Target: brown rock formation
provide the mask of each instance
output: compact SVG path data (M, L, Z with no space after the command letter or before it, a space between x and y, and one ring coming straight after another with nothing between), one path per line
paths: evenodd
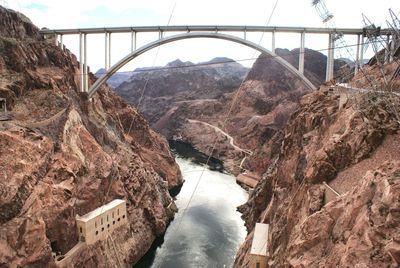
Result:
M252 237L252 231L256 222L270 223L269 243L268 247L271 267L368 267L395 267L399 265L400 201L400 174L399 123L393 108L400 109L400 100L395 98L389 102L386 97L371 97L371 92L357 93L350 90L332 91L328 85L318 91L303 97L299 108L291 117L282 134L282 143L272 163L246 204L240 207L250 234L239 251L235 263L235 267L246 267L249 261L249 249ZM327 198L329 190L323 186L324 180L341 194L332 201Z
M136 262L148 249L155 237L162 234L173 214L167 206L173 201L167 190L181 183L181 175L164 138L150 129L147 123L137 112L118 97L108 87L103 87L90 102L78 94L79 76L78 65L74 56L43 39L36 28L22 14L0 7L0 96L7 99L12 120L0 123L0 267L54 267L55 263L51 255L52 251L66 253L78 240L74 215L82 215L115 198L126 199L129 225L120 228L113 236L118 252L111 251L107 242L99 242L80 251L76 258L72 259L71 266L84 267L110 267L117 263L117 257L126 265Z

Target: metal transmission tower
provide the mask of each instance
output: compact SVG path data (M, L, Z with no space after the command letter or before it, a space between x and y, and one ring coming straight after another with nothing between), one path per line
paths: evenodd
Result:
M330 37L329 47L328 60L331 59L333 61L333 51L337 52L341 58L343 57L341 51L344 49L346 53L345 53L355 64L355 73L361 71L363 75L366 79L368 83L372 88L376 88L376 86L373 79L367 75L365 71L361 68L363 64L364 46L364 35L358 35L357 46L357 50L355 54L351 47L347 45L343 34L339 31L335 31ZM329 12L323 0L313 0L312 3L322 20L327 27L335 29L336 27L333 18L333 13ZM332 66L326 71L330 73L330 76L327 77L333 78L333 62L329 65ZM359 48L361 44L361 50ZM345 78L351 78L350 76ZM335 46L337 48L335 51Z
M388 80L387 80L384 68L385 62L388 62L389 55L391 54L390 43L389 35L386 40L382 37L381 32L381 27L376 26L367 18L365 14L362 14L363 20L364 25L363 34L367 39L367 44L371 44L375 56L376 63L379 67L383 80L383 87L381 86L384 90L388 90ZM366 51L366 48L368 45L365 48Z
M328 63L326 72L328 80L334 78L334 50L338 53L340 58L344 57L341 55L341 48L345 48L350 55L351 53L343 37L343 33L336 31L329 35ZM336 28L333 19L334 15L329 11L324 1L322 0L312 0L312 5L316 10L322 21L328 28ZM356 72L357 68L358 59L354 61L356 61ZM340 48L335 50L335 46L336 47ZM354 58L351 54L350 57Z
M388 59L389 62L395 60L398 65L398 66L390 81L391 82L397 77L400 75L400 59L394 57L396 52L396 51L400 50L400 21L398 17L395 14L392 9L388 9L392 20L391 22L387 21L386 20L389 29L390 29L392 39L390 44L389 45L389 49L390 51Z

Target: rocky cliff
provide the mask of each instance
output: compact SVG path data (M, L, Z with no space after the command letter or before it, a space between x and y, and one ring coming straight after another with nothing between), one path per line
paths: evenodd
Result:
M182 183L180 173L165 139L150 129L144 118L107 87L103 87L92 100L88 100L78 93L79 77L76 57L54 45L54 40L44 40L34 25L22 14L0 7L0 97L7 99L10 120L0 122L0 267L55 267L52 252L64 254L74 246L78 240L75 216L84 214L116 198L126 199L129 225L120 227L112 236L116 246L112 251L107 240L82 248L75 257L70 260L70 266L83 267L111 267L117 264L128 265L137 261L146 251L156 237L164 232L173 212L169 205L173 202L168 190Z
M133 105L138 106L140 110L149 121L153 125L170 109L176 106L178 102L200 99L213 99L218 97L227 92L231 92L238 88L246 72L246 68L228 58L216 58L211 61L195 64L178 60L169 63L163 67L145 68L137 69L129 79L116 88L116 93Z
M235 267L247 267L250 259L249 252L252 240L255 222L270 223L267 248L270 267L398 267L400 263L400 124L398 113L400 106L399 98L390 94L379 94L369 91L362 92L326 85L302 98L299 109L293 114L282 132L280 146L271 154L273 160L246 204L240 207L248 229L249 234L238 253L235 263ZM366 66L365 70L377 81L383 80L377 66ZM386 67L385 75L390 75L396 69L393 63ZM359 86L364 85L360 73L355 79ZM338 197L323 182L338 192ZM393 90L400 90L395 82Z

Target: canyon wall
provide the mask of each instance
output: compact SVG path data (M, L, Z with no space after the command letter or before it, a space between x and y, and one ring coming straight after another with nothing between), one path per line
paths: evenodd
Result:
M0 267L55 267L52 252L64 254L78 242L78 237L75 216L84 214L116 198L126 199L129 225L118 228L112 235L115 247L110 247L109 241L104 241L82 248L76 256L70 260L70 266L83 267L111 267L120 262L125 266L135 262L147 251L155 237L163 234L174 213L170 205L173 201L168 191L182 183L182 177L165 139L151 129L145 120L134 108L129 106L109 88L105 86L90 100L79 93L79 77L78 62L73 54L54 45L54 40L45 40L34 25L22 14L0 7L0 97L7 100L9 120L0 122ZM94 81L92 74L89 80Z
M275 143L275 152L271 154L272 160L267 170L249 198L248 202L239 208L243 214L249 234L238 252L234 267L247 267L251 257L249 253L256 221L270 224L267 249L270 267L398 267L400 263L400 131L399 119L400 103L399 98L390 94L379 94L372 91L356 91L327 84L318 90L303 97L298 108L291 116L280 137L281 142ZM378 66L365 66L365 70L378 84L384 81ZM368 87L366 80L360 72L354 79L354 83L361 87ZM386 65L384 74L390 77L396 69L396 62ZM400 92L396 78L393 82L393 90ZM339 196L334 195L324 182L338 192Z

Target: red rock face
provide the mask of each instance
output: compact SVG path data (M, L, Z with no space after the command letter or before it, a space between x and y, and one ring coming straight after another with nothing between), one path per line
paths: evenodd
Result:
M51 255L52 251L64 254L76 244L78 240L74 215L82 215L116 198L126 199L129 224L114 232L113 238L118 248L118 258L126 265L134 263L147 251L155 237L162 234L174 213L167 206L173 201L167 190L182 183L181 175L165 139L150 129L147 123L137 112L118 97L108 87L103 87L90 102L78 94L79 72L75 57L41 38L36 27L19 14L0 7L0 97L6 98L12 121L0 121L0 266L43 267L54 267L55 263ZM71 262L71 266L82 267L110 267L117 263L117 257L106 242L99 242L89 247L85 247Z
M302 98L299 109L294 112L283 131L281 146L276 157L250 197L248 202L240 208L250 234L239 251L235 263L235 267L247 267L252 236L252 231L256 222L270 223L270 228L268 247L270 267L354 267L395 267L399 265L400 202L400 175L399 122L395 111L400 109L400 99L381 97L371 98L371 92L361 94L346 90L334 91L329 90L330 86L324 86L318 91L307 95ZM340 193L339 197L328 197L332 193L321 183L326 182Z

